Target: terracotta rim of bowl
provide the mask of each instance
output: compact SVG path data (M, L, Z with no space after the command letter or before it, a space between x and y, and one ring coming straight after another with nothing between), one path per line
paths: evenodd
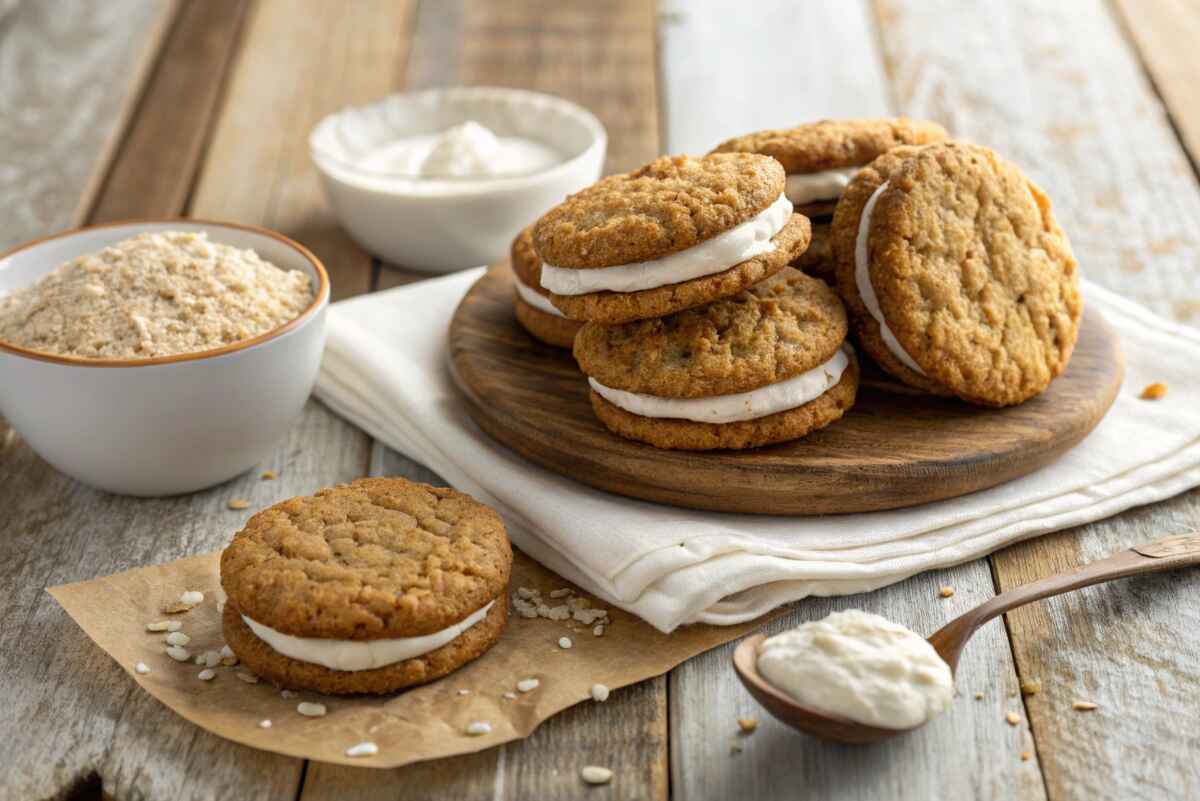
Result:
M178 223L239 230L257 234L276 240L300 254L310 263L318 278L318 284L311 303L295 318L255 337L208 350L142 359L93 359L84 357L66 356L30 349L0 340L0 351L40 361L72 366L124 368L170 364L216 357L256 346L298 328L314 315L329 300L330 282L325 266L309 249L285 235L259 226L197 218L177 217L131 219L81 226L26 242L0 254L0 262L48 241L65 238L82 232L116 227Z

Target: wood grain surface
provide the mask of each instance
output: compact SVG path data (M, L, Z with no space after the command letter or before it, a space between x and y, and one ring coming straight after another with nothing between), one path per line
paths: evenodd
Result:
M1086 310L1077 347L1067 370L1041 394L1020 406L989 410L908 390L863 360L863 378L855 405L838 421L799 440L759 449L697 453L659 449L610 434L595 417L589 403L587 383L569 354L537 343L516 324L513 312L513 277L508 264L491 269L465 296L450 325L449 350L455 381L468 401L470 415L487 434L536 463L599 489L654 502L715 511L784 515L839 514L906 507L967 494L1022 476L1052 461L1087 435L1107 412L1121 384L1124 366L1115 335L1096 310Z

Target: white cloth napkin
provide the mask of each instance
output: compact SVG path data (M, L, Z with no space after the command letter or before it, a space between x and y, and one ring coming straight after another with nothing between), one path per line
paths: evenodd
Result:
M840 516L783 518L702 512L652 504L600 492L538 467L490 439L470 421L447 369L446 325L461 297L483 272L479 269L336 303L330 308L328 342L316 393L328 406L384 443L429 467L457 488L496 508L505 517L513 542L532 557L596 595L639 616L665 632L688 622L730 624L751 619L781 604L808 596L849 594L881 587L922 571L970 560L1023 538L1088 522L1176 494L1200 482L1200 332L1167 321L1095 285L1085 285L1085 298L1119 333L1126 360L1126 378L1118 399L1096 430L1082 443L1054 463L1024 478L961 498L895 511ZM1157 380L1169 385L1167 398L1152 403L1137 398L1144 386Z

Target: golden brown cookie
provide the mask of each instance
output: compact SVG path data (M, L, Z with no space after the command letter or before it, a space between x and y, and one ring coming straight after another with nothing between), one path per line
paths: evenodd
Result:
M799 257L792 262L792 266L810 275L820 278L830 284L834 283L835 267L831 249L830 225L828 221L820 222L812 221L812 236L810 245Z
M548 345L570 349L573 344L575 336L582 324L563 316L549 301L549 292L540 286L541 262L532 245L532 225L521 231L514 240L511 247L511 263L516 281L522 286L514 289L514 309L516 318L522 327L535 338ZM546 299L549 310L536 306L522 298L522 289Z
M384 692L441 675L483 652L500 635L513 554L498 514L461 493L395 478L366 478L277 504L254 515L221 555L221 584L227 596L225 631L227 640L243 662L262 666L262 674L314 689L338 686L337 692ZM281 635L315 641L391 641L434 635L456 626L495 602L484 618L432 652L370 670L336 670L280 653L250 631L231 625L230 608L235 622L245 617ZM311 685L294 677L313 677Z
M1067 238L1054 219L1048 198L1016 167L982 146L946 142L888 154L857 174L840 203L833 221L833 245L839 288L850 309L861 344L889 373L912 385L954 395L983 405L1002 406L1021 402L1039 393L1066 367L1075 343L1082 311L1077 266ZM865 229L866 287L856 274L855 249L868 208L871 214ZM873 292L884 327L871 311L867 289ZM889 348L888 330L895 340Z
M545 215L534 225L533 244L543 263L540 280L555 306L571 318L612 324L663 315L734 294L776 272L807 247L810 234L807 220L793 214L784 194L784 174L777 161L754 154L719 154L698 158L686 156L662 157L631 173L609 177L571 197Z
M941 126L929 121L893 118L875 119L822 120L789 128L760 131L731 139L719 145L713 152L740 152L757 153L773 157L782 164L787 174L787 194L795 205L795 210L811 218L821 218L832 214L838 197L852 171L897 146L923 144L946 139L947 133ZM828 175L831 171L840 175Z
M840 417L853 401L857 385L857 371L852 353L843 348L848 321L836 293L821 281L791 268L734 296L664 317L612 326L588 322L576 337L575 357L591 383L593 408L602 422L617 434L662 447L694 450L750 447L797 438Z

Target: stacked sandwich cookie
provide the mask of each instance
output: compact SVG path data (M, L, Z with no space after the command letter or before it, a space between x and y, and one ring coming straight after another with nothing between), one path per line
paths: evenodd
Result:
M1065 369L1076 342L1082 310L1077 267L1067 237L1055 221L1048 198L1016 167L986 148L958 142L945 142L894 149L857 172L836 208L831 233L838 288L850 314L858 343L885 371L913 387L983 405L1002 406L1020 403L1041 392Z
M499 515L461 493L393 478L368 478L279 503L253 516L221 555L221 582L228 599L222 616L225 639L245 667L285 688L308 689L331 694L388 693L444 676L485 653L499 638L508 616L507 591L513 555Z
M510 255L514 278L514 306L516 319L527 332L540 341L548 345L570 349L582 323L568 318L549 301L549 291L543 288L540 283L542 264L533 246L531 226L521 231L512 243Z
M592 407L600 421L615 434L663 448L697 450L752 448L799 438L840 418L854 403L858 385L858 369L853 350L844 342L848 328L845 310L836 295L824 282L787 267L783 272L734 296L659 318L616 325L586 324L577 336L574 355L590 383Z
M807 218L795 213L784 192L785 176L779 163L765 156L734 153L695 158L686 156L662 157L631 173L611 176L570 197L538 220L533 233L535 250L542 261L541 282L554 305L570 319L615 324L658 317L734 295L781 270L808 246L811 232Z
M812 274L824 277L832 276L833 266L829 245L828 225L836 204L857 169L896 146L925 144L946 138L946 131L936 123L898 118L893 119L823 120L786 129L766 130L734 138L719 145L713 152L761 153L778 160L786 171L786 195L798 211L812 219L812 245L795 260L794 265Z

